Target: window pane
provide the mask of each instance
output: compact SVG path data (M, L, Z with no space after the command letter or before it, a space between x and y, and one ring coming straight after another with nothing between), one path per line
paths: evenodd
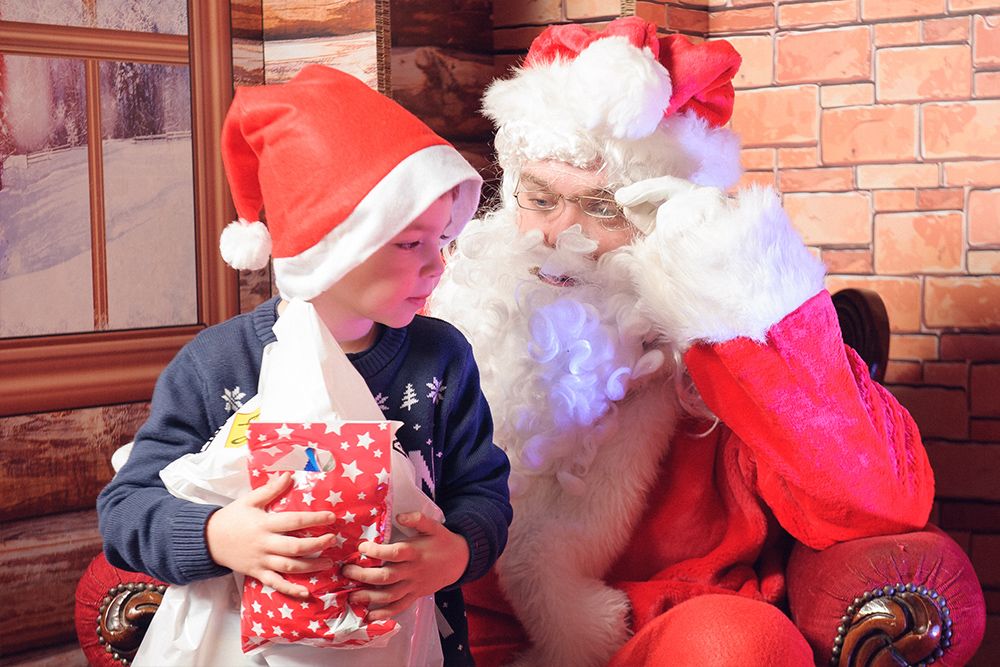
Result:
M132 31L187 35L187 0L96 0L96 20L95 27Z
M91 244L84 65L80 60L0 55L0 337L91 331L94 320L92 290Z
M187 35L187 0L0 0L0 19L4 20L67 26L107 28L131 31Z
M102 62L100 66L102 113L102 134L108 267L109 328L118 329L197 323L197 302L189 67L125 62Z

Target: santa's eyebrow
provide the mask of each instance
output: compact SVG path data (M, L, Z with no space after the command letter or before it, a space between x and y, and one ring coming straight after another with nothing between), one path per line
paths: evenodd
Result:
M522 172L520 178L521 182L527 181L536 186L543 188L548 188L552 185L543 179L528 172Z
M537 186L545 190L551 190L551 183L547 182L542 178L526 171L522 171L520 178L521 183L527 181L532 185ZM606 197L613 198L613 191L605 187L592 187L573 193L576 195Z

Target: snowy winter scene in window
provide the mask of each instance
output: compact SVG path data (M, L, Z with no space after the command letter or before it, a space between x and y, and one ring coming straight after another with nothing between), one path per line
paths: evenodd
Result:
M68 26L89 27L183 35L187 34L187 0L0 0L0 19L5 20Z
M0 337L93 331L94 322L91 256L90 181L88 158L87 99L83 60L0 55ZM197 322L195 243L189 71L188 67L109 61L99 63L100 133L102 160L109 330L185 324Z

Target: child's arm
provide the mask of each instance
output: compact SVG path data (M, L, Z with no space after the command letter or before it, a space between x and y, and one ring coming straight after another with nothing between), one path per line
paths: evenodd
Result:
M218 391L210 390L198 369L205 365L202 341L186 346L160 375L154 392L150 416L138 433L127 463L100 494L97 504L105 553L110 563L124 569L143 572L169 583L181 584L226 574L233 568L244 573L261 573L267 582L275 582L276 572L309 571L303 568L321 569L321 564L298 557L317 548L315 539L289 537L281 533L301 526L328 523L328 512L304 513L313 517L268 515L262 511L268 499L285 489L267 485L223 509L216 505L195 503L175 497L167 491L158 473L178 457L198 452L224 422L228 414L217 399ZM257 370L251 358L239 359L239 345L229 345L226 351L233 364L245 364L256 376ZM272 587L295 595L299 590L283 580ZM248 548L251 543L261 545L259 551ZM273 574L263 574L265 567Z

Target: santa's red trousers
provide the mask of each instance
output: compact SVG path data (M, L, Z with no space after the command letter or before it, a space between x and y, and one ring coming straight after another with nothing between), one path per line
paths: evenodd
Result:
M787 616L771 604L735 595L709 594L694 597L672 608L649 623L629 641L613 659L608 667L726 667L738 665L742 667L806 667L814 664L811 650L806 641ZM473 643L472 650L478 667L498 667L511 661L517 653L528 647L523 631L513 623L501 623L507 633L497 633L498 627L486 628L482 624L501 620L491 613L481 617L476 608L469 608L469 620L473 635L481 640L480 644Z
M628 642L611 662L609 667L626 667L670 665L676 667L740 666L745 667L801 667L813 665L812 651L803 636L783 613L771 604L733 595L714 594L691 598L666 612L647 625Z

